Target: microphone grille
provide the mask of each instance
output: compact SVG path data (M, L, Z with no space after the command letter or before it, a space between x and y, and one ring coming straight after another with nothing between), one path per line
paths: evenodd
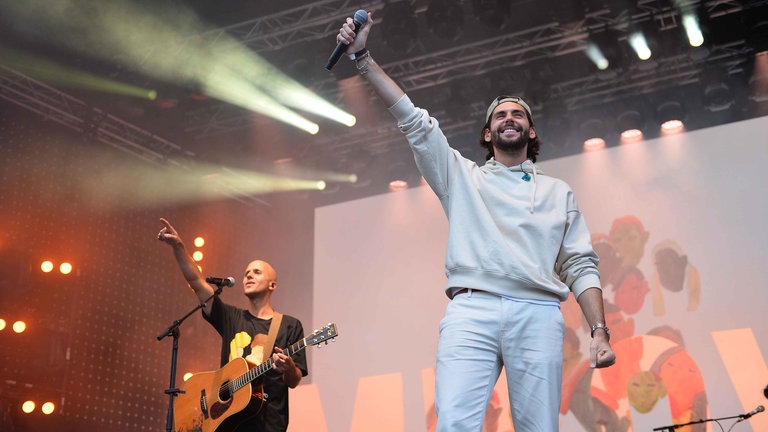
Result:
M368 13L364 10L361 9L356 11L353 17L353 21L355 24L360 26L368 21Z
M756 410L758 412L763 412L765 409L763 405L759 405Z
M230 277L232 276L226 278L229 283L228 282L228 286L234 286L236 282L234 278L234 277Z

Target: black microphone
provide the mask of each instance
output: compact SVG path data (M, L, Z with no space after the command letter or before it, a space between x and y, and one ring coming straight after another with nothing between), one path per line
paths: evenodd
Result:
M234 286L236 282L234 278L232 277L223 278L213 277L207 277L205 282L212 284L222 287Z
M334 50L330 56L327 63L325 67L327 70L331 70L335 65L347 49L348 45L343 42L339 42ZM354 29L356 34L360 27L368 21L368 13L364 10L361 9L356 11L353 17Z
M740 415L741 419L744 420L748 419L754 415L764 411L765 410L764 406L760 405L758 407L746 414Z

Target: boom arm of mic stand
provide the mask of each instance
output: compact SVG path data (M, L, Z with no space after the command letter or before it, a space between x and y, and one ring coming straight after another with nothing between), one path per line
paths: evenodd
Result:
M743 415L737 415L735 416L731 416L718 418L708 419L702 419L683 424L674 424L669 426L665 426L653 429L654 432L659 431L673 431L678 428L686 426L708 422L713 421L717 421L736 418L741 418Z
M173 432L174 423L173 412L174 398L180 393L184 392L175 386L176 377L179 331L179 328L182 322L198 310L202 309L210 301L221 293L223 288L221 285L214 292L206 301L199 304L181 318L176 320L165 330L161 334L157 336L157 341L161 340L167 336L173 336L172 353L170 377L170 383L169 388L164 391L169 395L169 405L167 414L166 431Z

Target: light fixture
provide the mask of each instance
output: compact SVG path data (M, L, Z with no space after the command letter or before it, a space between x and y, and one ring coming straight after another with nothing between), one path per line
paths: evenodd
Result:
M627 57L623 48L620 43L620 38L624 37L620 32L611 29L607 29L590 35L584 53L601 73L597 76L604 79L612 79L626 68L627 64Z
M615 122L615 127L616 131L619 135L621 144L624 144L641 141L644 136L643 130L645 125L645 117L641 107L625 107L617 116Z
M682 102L677 99L667 99L659 103L656 108L656 119L660 127L661 135L667 135L683 132L685 128L685 121L687 116L685 108Z
M704 108L711 112L718 112L727 110L734 106L736 102L736 98L732 89L730 76L724 70L720 69L709 68L702 72L701 77L703 96L703 104Z
M579 125L579 139L583 140L583 147L584 151L592 151L604 148L606 145L605 139L607 130L605 123L601 118L596 117L592 118L588 118Z

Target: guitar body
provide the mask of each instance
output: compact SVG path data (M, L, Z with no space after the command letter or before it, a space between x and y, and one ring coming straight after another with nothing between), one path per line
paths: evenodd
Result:
M265 400L263 389L262 376L272 370L274 364L270 356L267 360L252 369L244 358L235 358L219 370L211 372L204 372L193 375L180 387L182 392L174 397L174 432L231 432L256 415L261 409ZM286 355L291 356L309 346L319 345L335 338L339 334L335 324L329 323L328 325L283 350Z
M192 376L184 383L181 390L185 392L178 395L174 403L175 432L227 432L235 430L240 424L256 415L262 407L264 401L262 384L258 383L249 383L230 395L225 387L220 394L220 389L228 383L247 373L249 369L248 363L242 358L235 358L217 371L199 373Z

